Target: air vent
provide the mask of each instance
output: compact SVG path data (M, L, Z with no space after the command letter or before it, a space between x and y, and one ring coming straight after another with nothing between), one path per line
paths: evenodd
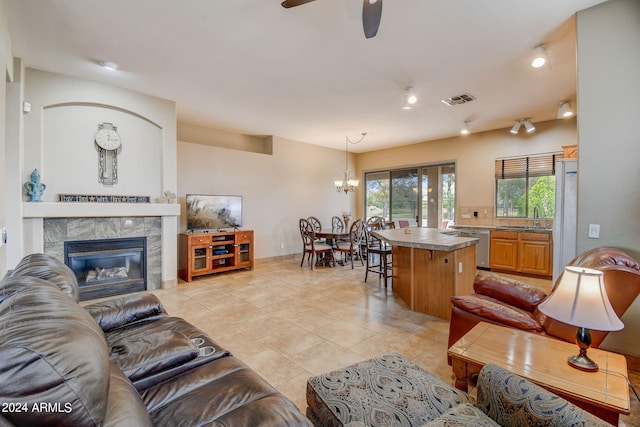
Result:
M464 94L447 98L440 100L444 103L450 106L452 106L464 104L472 101L476 99L474 96L468 93Z

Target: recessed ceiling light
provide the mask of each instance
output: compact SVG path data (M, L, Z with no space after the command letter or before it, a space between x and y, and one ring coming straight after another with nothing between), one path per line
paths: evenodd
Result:
M101 61L100 64L105 69L113 71L118 69L118 65L116 63L109 61Z
M470 126L468 121L464 121L462 129L460 131L461 134L464 135L468 135L470 132Z
M407 87L405 90L405 95L404 95L402 108L405 109L412 109L412 107L417 101L417 96L413 87Z

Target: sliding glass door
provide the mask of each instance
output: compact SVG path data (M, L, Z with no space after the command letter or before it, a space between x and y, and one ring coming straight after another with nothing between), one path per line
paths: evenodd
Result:
M414 226L436 228L445 228L453 223L455 216L455 163L441 165L423 166L410 168L370 172L365 174L366 187L365 204L365 220L373 216L381 216L387 221L394 221L397 227Z
M410 226L417 226L419 217L418 189L419 181L417 168L391 171L391 218L397 225L401 221L408 221Z

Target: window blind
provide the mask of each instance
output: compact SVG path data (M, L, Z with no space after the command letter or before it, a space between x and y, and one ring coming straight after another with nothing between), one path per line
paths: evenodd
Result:
M496 160L495 165L495 175L496 179L522 178L533 177L547 176L555 174L555 161L563 158L563 153L554 153L545 155L522 157L518 158L500 159Z

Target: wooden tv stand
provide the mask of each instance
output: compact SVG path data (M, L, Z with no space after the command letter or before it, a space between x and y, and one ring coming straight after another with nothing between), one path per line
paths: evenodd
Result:
M181 233L179 237L179 278L191 283L193 277L238 269L253 269L254 261L254 233L252 229L242 231L227 231L203 233Z

